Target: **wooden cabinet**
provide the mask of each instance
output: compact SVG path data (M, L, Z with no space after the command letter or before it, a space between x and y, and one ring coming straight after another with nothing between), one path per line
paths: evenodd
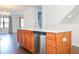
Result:
M71 32L67 32L55 33L46 32L46 53L49 54L70 54L71 52Z
M18 30L18 35L17 33L18 38L17 39L20 45L32 53L34 53L34 35L32 31L28 30Z
M48 33L47 31L46 36L46 53L51 54L53 53L54 55L56 52L56 40L55 35L57 34L53 33Z
M17 41L21 44L19 45L23 46L23 41L22 36L22 32L23 31L19 30L17 32Z
M36 40L35 37L37 37L37 36L35 36L35 33L33 31L30 31L30 30L18 30L17 34L18 37L17 39L20 45L32 53L35 53L35 51L37 52L38 49L37 48L38 45L40 45L40 48L39 49L43 49L41 51L45 51L44 49L44 47L46 47L45 49L46 49L46 52L47 54L70 54L71 53L71 32L58 32L58 33L55 33L55 32L53 33L53 32L47 32L45 34L46 41L43 41L43 38L42 39L40 39L40 43L37 43L38 42L38 38ZM45 43L45 46L43 46L44 42L47 42ZM43 42L43 44L41 44L41 42ZM39 34L39 33L36 33ZM34 50L36 50L34 51ZM41 32L40 33L41 33ZM41 34L40 35L41 35ZM35 36L35 37L34 36ZM45 40L45 39L44 40ZM36 42L36 43L35 43ZM37 46L36 45L37 45ZM42 46L41 46L42 45Z

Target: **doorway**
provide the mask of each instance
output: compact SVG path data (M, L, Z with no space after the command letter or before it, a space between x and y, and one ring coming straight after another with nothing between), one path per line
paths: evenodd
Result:
M3 17L0 17L0 33L12 33L12 21L11 17L5 17L7 16Z
M39 27L42 28L42 12L38 12L38 19Z
M10 16L8 17L0 17L0 33L12 33L12 17Z

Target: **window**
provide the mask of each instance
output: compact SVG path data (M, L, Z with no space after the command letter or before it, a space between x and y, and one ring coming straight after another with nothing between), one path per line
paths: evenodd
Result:
M40 28L42 27L42 12L38 12L38 20Z
M0 22L0 27L3 28L3 19L1 17Z
M21 28L25 27L24 26L24 20L23 22L24 18L21 18Z
M8 28L9 26L9 18L7 17L3 17L1 18L0 19L0 28Z

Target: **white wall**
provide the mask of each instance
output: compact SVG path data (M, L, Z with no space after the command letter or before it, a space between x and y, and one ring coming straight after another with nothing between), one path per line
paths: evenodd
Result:
M78 46L79 48L79 26L76 26L72 27L72 34L73 32L72 37L72 43L74 46Z
M19 28L19 16L13 16L12 19L12 29L13 33L16 33L18 28Z
M24 28L31 29L39 28L38 21L38 12L39 10L38 9L33 7L29 7L24 13Z
M42 11L42 18L43 16L42 20L43 18L42 22L43 26L42 24L43 28L49 29L53 29L58 27L60 31L61 29L62 28L72 30L72 45L75 46L79 46L79 24L63 24L59 22L65 18L63 17L66 17L70 12L71 11L76 7L74 6L67 6L69 5L65 6L56 6L58 5L54 6L55 5L51 6L43 6Z
M8 33L8 29L6 28L4 29L0 28L0 33Z

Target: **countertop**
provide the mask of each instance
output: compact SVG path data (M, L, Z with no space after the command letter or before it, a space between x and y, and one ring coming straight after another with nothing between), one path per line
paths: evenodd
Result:
M72 30L70 29L60 28L48 29L29 29L25 28L21 28L17 30L28 30L41 32L56 32L54 33L63 32L70 32Z

